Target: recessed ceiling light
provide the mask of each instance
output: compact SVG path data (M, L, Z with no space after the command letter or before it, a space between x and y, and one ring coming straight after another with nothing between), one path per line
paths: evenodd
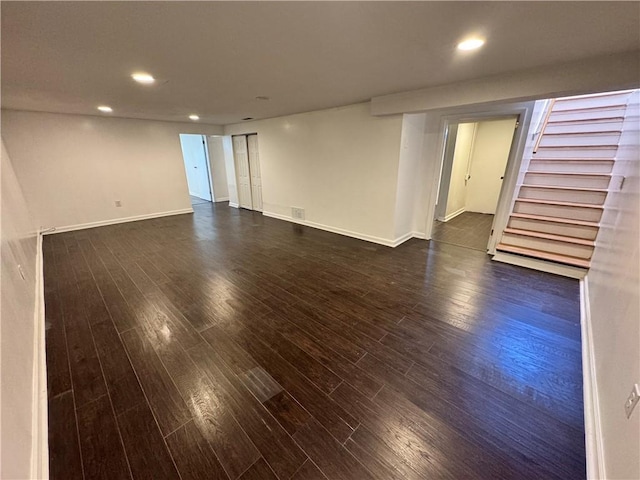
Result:
M483 46L486 40L479 38L471 38L461 42L457 45L457 49L465 51L478 49Z
M114 110L111 107L103 105L97 107L98 110L105 113L110 113Z
M189 114L189 119L193 120L191 121L196 121L200 119L200 117L199 116L195 114L191 114L190 116Z
M136 82L144 84L152 84L155 82L155 78L149 74L145 73L135 73L130 76L136 81Z

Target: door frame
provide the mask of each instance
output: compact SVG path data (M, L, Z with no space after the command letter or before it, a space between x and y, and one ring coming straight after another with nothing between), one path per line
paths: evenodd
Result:
M439 114L439 120L437 160L431 179L431 194L427 207L426 234L427 239L431 239L435 221L437 203L440 196L440 189L442 182L442 177L445 172L445 161L452 162L449 166L449 176L452 165L453 155L446 157L451 152L451 139L448 133L453 126L462 123L471 123L513 117L517 117L518 123L514 133L505 172L504 179L498 200L491 232L487 246L487 253L491 255L495 254L497 243L508 222L512 201L515 191L535 105L535 101L519 103L487 106L486 105L472 106L461 109L444 111Z
M453 169L454 158L458 132L459 123L452 123L445 128L444 149L442 167L440 171L437 197L434 215L435 219L446 217L446 208L448 200L451 182L451 177Z
M207 182L211 200L207 200L201 197L195 196L204 200L213 203L215 202L215 198L212 180L211 167L208 148L207 137L205 134L193 133L178 133L178 141L180 146L180 150L182 158L182 163L184 168L187 187L189 197L191 197L191 192L189 189L189 179L188 169L184 152L182 146L181 136L184 135L199 136L201 140L204 153L205 162L206 166Z
M211 198L211 202L214 203L216 202L215 195L215 191L213 185L213 179L211 169L211 165L208 144L208 136L204 134L201 134L202 138L203 146L203 150L204 150L207 169L207 173L209 186L209 190Z

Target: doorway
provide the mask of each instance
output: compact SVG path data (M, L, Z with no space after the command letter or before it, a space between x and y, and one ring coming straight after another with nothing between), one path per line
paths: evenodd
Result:
M433 230L431 236L433 240L483 251L488 251L499 200L514 141L518 120L517 115L476 121L471 121L448 124L447 136Z
M245 135L234 135L232 138L234 157L235 171L237 179L238 193L238 204L240 208L262 212L263 210L261 173L258 144L258 135L254 133Z
M188 187L190 197L192 206L204 204L207 204L213 201L213 194L211 184L211 175L209 157L205 135L193 134L180 134L180 140Z

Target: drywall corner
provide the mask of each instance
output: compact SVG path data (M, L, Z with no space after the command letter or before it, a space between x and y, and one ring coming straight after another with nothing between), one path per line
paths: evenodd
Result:
M604 448L602 444L602 433L598 395L596 363L592 332L588 287L588 275L580 281L580 312L582 356L584 411L585 441L587 469L587 479L593 480L606 478L605 473L605 467Z
M34 353L33 394L32 416L33 420L32 427L32 447L31 478L44 479L49 478L48 424L47 379L46 351L45 346L45 317L44 284L43 239L43 235L39 231L37 239L36 276L35 294L36 304L34 315Z

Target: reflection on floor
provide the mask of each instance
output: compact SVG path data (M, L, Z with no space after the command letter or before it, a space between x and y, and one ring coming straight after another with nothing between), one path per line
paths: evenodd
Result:
M207 479L241 480L506 479L584 479L585 462L578 281L490 261L486 253L438 242L412 239L393 249L214 203L197 207L193 215L180 215L45 236L44 244L50 479Z
M194 196L191 195L190 197L192 206L204 204L210 204L211 202L207 200Z
M446 222L436 220L431 238L436 241L469 248L482 251L486 251L494 215L471 212L465 212Z

